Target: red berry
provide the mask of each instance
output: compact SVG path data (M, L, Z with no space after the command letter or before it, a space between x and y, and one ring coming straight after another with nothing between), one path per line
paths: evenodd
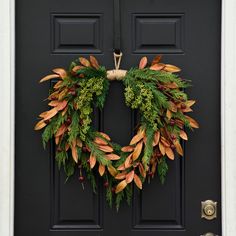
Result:
M183 102L181 105L181 109L186 109L186 106Z
M106 187L106 189L109 185L109 182L107 181L105 182L104 183L104 187Z
M70 125L72 121L71 117L68 117L66 121L66 124L69 125Z
M155 155L157 155L157 157L161 157L163 155L159 152Z
M170 147L172 148L170 149L175 149L175 145L173 144L172 143Z
M152 171L149 171L148 174L150 176L154 175L153 174Z
M82 182L86 179L82 176L80 176L79 179L80 182Z
M112 192L115 193L116 189L115 187L112 187Z
M84 146L83 145L82 150L83 152L87 152L87 148Z
M176 136L173 134L171 134L171 139L174 140L176 139Z

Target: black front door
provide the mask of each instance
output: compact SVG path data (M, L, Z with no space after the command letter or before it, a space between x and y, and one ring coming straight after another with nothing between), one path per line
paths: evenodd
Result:
M15 236L72 236L95 235L108 236L112 235L165 236L199 236L209 232L221 235L220 175L220 60L221 0L178 0L119 0L120 10L114 7L114 2L110 0L67 0L43 0L39 1L19 0L16 3L16 110L15 209ZM65 177L63 173L59 173L55 165L53 148L43 151L40 135L33 130L37 115L47 107L41 101L47 97L49 84L38 85L39 79L49 72L52 67L67 67L69 62L80 56L94 54L105 68L113 68L114 15L120 13L120 22L121 32L120 43L123 54L122 68L127 69L136 65L142 56L147 55L150 59L157 54L163 54L163 61L182 68L181 77L192 80L194 86L188 89L190 96L198 101L195 110L194 117L200 122L200 129L193 133L189 132L190 141L185 144L184 158L169 162L169 172L165 184L161 185L157 178L149 184L145 185L142 193L135 192L131 206L122 205L119 212L108 207L105 201L103 187L99 188L98 194L93 194L89 184L85 183L84 192L76 177L65 184ZM96 123L111 135L112 139L121 144L127 144L131 137L136 117L124 104L122 83L112 81L105 108ZM201 201L211 199L218 202L217 218L210 221L201 218Z

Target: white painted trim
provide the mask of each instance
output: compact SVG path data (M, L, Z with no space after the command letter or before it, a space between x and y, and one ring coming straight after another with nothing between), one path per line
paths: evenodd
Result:
M0 0L0 69L1 73L0 82L0 149L0 236L13 236L14 224L14 154L14 63L15 57L14 53L15 49L14 37L15 33L14 15L14 0Z
M15 12L15 5L14 0L0 0L0 69L1 73L0 84L0 137L0 236L13 236L14 226L14 90L15 46L15 24L14 20ZM223 236L235 236L236 234L236 142L236 124L235 120L236 114L236 79L234 75L236 68L236 0L222 0L222 80L221 87L222 97L221 101L222 135L222 214Z
M221 103L221 113L222 135L222 216L223 236L236 236L236 222L235 224L236 216L236 124L234 120L236 116L236 79L234 74L236 70L236 0L223 0L222 7L222 62L221 66L222 70L221 90L222 94Z

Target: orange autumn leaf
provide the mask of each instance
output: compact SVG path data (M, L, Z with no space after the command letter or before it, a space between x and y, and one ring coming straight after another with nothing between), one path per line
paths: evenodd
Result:
M146 172L142 164L140 162L138 167L139 169L139 171L142 177L146 178Z
M79 60L82 65L86 67L89 67L90 66L90 62L85 58L84 57L80 57Z
M166 64L164 68L165 71L173 73L178 72L180 72L182 70L176 66L168 64Z
M53 87L55 89L59 89L61 86L63 81L61 80L57 82Z
M181 130L179 135L182 139L187 140L188 140L188 139L187 135L185 131Z
M133 145L140 141L142 138L143 140L143 138L145 134L145 130L139 130L137 134L131 139L130 144L131 145Z
M57 131L55 135L55 137L58 137L62 135L66 132L67 128L68 127L64 124L61 125L61 126Z
M142 183L138 175L134 174L134 181L136 185L139 189L142 189Z
M139 69L144 69L146 67L147 63L147 57L142 57L139 64Z
M48 75L42 78L39 82L40 83L41 83L45 81L50 80L54 78L59 78L60 76L56 74L52 74Z
M90 62L93 68L94 67L95 69L99 69L99 64L97 60L94 56L91 55L90 58Z
M94 140L95 143L99 145L107 145L108 144L107 141L106 141L99 137L96 137Z
M99 134L103 136L106 140L110 141L111 139L108 135L102 132L99 132Z
M152 65L157 64L161 61L162 55L158 55L156 56L155 56L152 62Z
M48 120L55 116L58 112L58 111L54 106L54 108L48 111L47 112L45 116L44 115L44 120Z
M113 177L116 176L117 172L117 171L112 165L108 165L110 166L107 166L107 168L109 172Z
M134 170L133 170L127 174L126 177L126 182L127 184L132 182L134 178Z
M84 68L84 66L78 65L74 67L73 66L72 71L76 73L77 71L83 68Z
M105 166L101 164L99 164L99 168L98 169L100 176L103 176L105 172Z
M183 151L182 147L178 141L175 141L174 144L176 148L177 153L182 156L183 156Z
M121 180L126 178L126 173L127 175L126 171L124 171L120 173L115 176L115 179Z
M126 152L131 152L135 149L134 148L133 146L125 146L121 148L121 151Z
M45 120L42 120L40 121L35 125L34 130L39 130L43 128L47 125L44 121Z
M189 100L185 102L185 105L188 107L190 107L196 103L196 101L194 100Z
M127 168L131 167L131 160L133 153L131 153L126 159L124 163L125 168Z
M152 65L149 69L151 70L158 71L162 70L165 66L164 64L156 64Z
M153 144L151 145L155 146L159 143L160 137L160 132L158 131L156 131L154 135L153 142Z
M168 119L169 121L172 117L172 112L168 109L167 108L166 116Z
M127 185L126 180L124 180L120 182L116 187L115 193L117 194L118 193L122 191Z
M48 105L53 107L57 106L60 102L61 101L55 100L51 101L48 103Z
M171 160L174 160L174 153L171 148L167 147L166 149L166 153L167 157Z
M96 158L91 152L89 160L91 170L92 169L93 169L96 164Z
M122 171L126 169L124 164L121 164L117 169L117 170Z
M102 151L107 152L113 152L113 148L109 146L101 145L99 145L99 149Z
M186 115L185 116L189 122L191 127L194 128L199 128L199 125L197 121L190 117Z
M142 140L141 142L138 143L135 148L133 152L132 158L134 162L137 158L138 160L138 158L140 155L142 150L143 144Z
M60 111L64 109L67 105L68 102L66 100L62 100L64 101L59 102L57 106L56 107L57 110Z
M110 160L119 160L120 158L121 157L113 153L109 153L111 154L106 154L107 159Z
M166 149L164 145L160 142L159 143L159 147L160 151L163 156L165 155Z
M67 77L67 72L62 68L56 68L52 70L53 72L57 74L63 79Z
M175 113L176 111L177 113L177 106L171 101L169 101L169 110Z
M78 137L76 140L76 145L81 148L82 148L82 142Z
M78 154L76 146L72 146L71 148L72 152L72 156L75 162L78 163Z

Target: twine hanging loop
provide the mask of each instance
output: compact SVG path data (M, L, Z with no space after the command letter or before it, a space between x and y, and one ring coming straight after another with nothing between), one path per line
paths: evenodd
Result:
M122 80L125 76L127 71L126 70L118 69L120 68L121 58L122 60L122 55L123 55L121 51L119 54L118 54L114 52L113 54L114 60L115 69L113 70L108 70L107 73L107 79L112 80Z

